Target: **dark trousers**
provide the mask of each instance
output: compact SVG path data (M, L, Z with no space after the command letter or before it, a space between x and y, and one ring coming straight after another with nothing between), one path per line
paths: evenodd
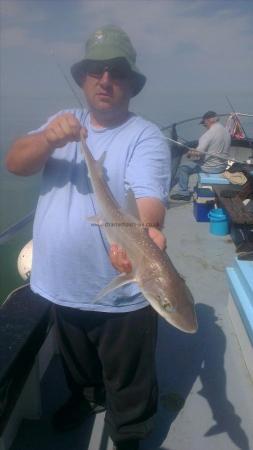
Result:
M105 392L106 406L105 424L113 441L144 438L153 428L153 419L157 406L157 385L155 367L155 352L157 332L157 313L149 306L133 312L125 313L110 313L88 312L55 305L55 315L59 345L65 372L69 387L74 394L83 395L90 401L101 403L101 398Z

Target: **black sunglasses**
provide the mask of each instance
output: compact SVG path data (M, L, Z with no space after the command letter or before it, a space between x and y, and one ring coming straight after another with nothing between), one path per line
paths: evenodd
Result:
M123 80L128 79L130 78L132 74L131 69L129 65L126 61L115 62L101 61L89 61L87 64L86 69L86 73L90 76L97 78L99 78L103 76L104 72L108 72L113 80Z

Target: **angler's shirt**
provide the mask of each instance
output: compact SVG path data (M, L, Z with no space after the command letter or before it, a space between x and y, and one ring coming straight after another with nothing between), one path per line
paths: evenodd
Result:
M207 153L208 157L205 156L205 160L201 165L201 170L211 173L219 173L223 172L226 168L227 162L215 156L215 154L219 154L223 157L229 159L229 150L231 142L231 138L229 132L223 125L218 122L216 122L200 137L198 145L197 150ZM214 155L210 157L209 155Z
M80 143L72 142L54 151L48 160L43 171L41 187L33 228L33 260L31 278L31 287L34 292L57 304L87 310L109 312L124 312L138 309L147 306L147 300L142 296L136 283L129 284L109 293L98 301L94 302L95 296L119 274L112 266L107 253L109 246L102 229L89 223L86 218L100 213L88 178L86 165L80 149ZM153 197L167 203L170 181L170 153L167 142L157 126L132 113L126 122L117 127L100 129L93 127L90 122L90 115L82 110L69 110L58 113L71 112L88 131L87 145L96 160L106 151L106 156L103 163L106 181L116 200L124 209L126 205L126 190L131 188L136 198Z

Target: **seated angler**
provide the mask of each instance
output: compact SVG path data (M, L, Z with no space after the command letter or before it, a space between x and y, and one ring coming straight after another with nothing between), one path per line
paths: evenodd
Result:
M204 125L208 130L200 137L198 145L196 149L189 150L186 155L188 160L182 162L177 171L176 177L176 181L178 184L178 188L175 193L172 194L170 198L174 200L180 200L189 201L191 198L191 194L189 190L189 178L192 174L201 172L210 173L221 173L225 171L227 164L226 158L229 159L229 150L231 142L231 138L229 133L225 127L220 123L217 114L213 111L209 111L204 114L200 123Z

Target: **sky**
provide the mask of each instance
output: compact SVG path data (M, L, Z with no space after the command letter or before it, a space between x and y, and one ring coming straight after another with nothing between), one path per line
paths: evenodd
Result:
M122 27L129 35L137 51L137 64L142 72L147 76L147 83L144 89L132 102L132 109L162 126L183 119L202 114L210 109L220 112L227 112L231 110L226 99L227 95L236 111L253 113L253 0L85 0L81 1L69 0L38 0L28 1L0 0L1 10L0 84L1 108L1 116L14 118L18 131L26 127L39 125L44 118L60 109L78 105L64 77L68 78L81 100L82 93L71 78L69 66L83 58L85 41L93 31L104 25L113 24Z

